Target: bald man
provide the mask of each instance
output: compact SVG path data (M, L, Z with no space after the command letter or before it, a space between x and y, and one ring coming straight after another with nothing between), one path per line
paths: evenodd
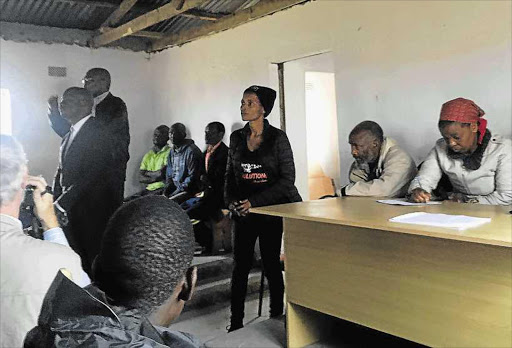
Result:
M81 257L84 270L90 274L92 262L99 251L104 230L109 218L118 207L117 194L118 189L115 182L115 175L111 174L116 170L112 147L114 143L106 130L97 118L92 117L93 98L89 91L83 88L71 87L64 92L60 106L60 111L62 115L71 126L69 131L63 139L60 150L59 163L54 182L54 197L68 213L69 223L64 229L70 245Z
M129 158L129 146L130 140L128 116L126 106L121 98L114 96L110 93L111 77L107 69L99 68L93 68L88 71L82 81L83 87L91 93L93 97L92 115L97 119L104 129L108 131L113 143L112 150L113 150L117 169L114 174L116 179L115 184L117 187L117 198L120 205L124 195L124 183L126 176L126 169ZM69 132L70 123L60 114L57 96L51 96L48 101L49 106L48 115L51 127L60 137L64 137Z

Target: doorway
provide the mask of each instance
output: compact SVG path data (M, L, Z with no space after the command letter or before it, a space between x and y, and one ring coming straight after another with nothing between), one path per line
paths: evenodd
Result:
M296 171L296 185L303 199L308 200L318 199L322 196L335 194L334 183L340 183L340 170L338 140L338 122L336 102L334 60L331 52L285 62L281 67L282 71L280 85L284 91L284 107L286 131L293 149Z

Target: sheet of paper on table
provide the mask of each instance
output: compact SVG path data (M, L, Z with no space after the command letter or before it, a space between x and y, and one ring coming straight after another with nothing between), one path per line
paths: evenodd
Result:
M441 227L463 230L469 228L476 227L491 221L491 218L482 218L460 215L437 214L421 212L415 212L402 215L389 219L390 222L394 222Z
M412 206L416 206L435 205L442 204L442 202L438 201L430 201L426 203L417 203L409 202L405 199L390 199L386 200L377 200L378 203L380 203L392 205Z

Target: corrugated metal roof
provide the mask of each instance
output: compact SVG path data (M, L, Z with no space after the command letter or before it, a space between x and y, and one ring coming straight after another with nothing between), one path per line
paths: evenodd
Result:
M44 37L44 42L59 42L80 44L88 46L91 38L96 34L94 33L119 6L123 0L0 0L0 20L6 32L0 34L5 39L30 41L32 36L34 41L41 41L41 37ZM154 32L162 35L179 34L190 29L211 23L210 20L190 16L194 14L189 12L189 16L179 15L163 21L144 29L145 32ZM197 14L220 17L233 14L257 4L261 0L207 0L199 7L192 10ZM173 0L138 0L135 4L115 26L121 25L150 11L158 8L171 2ZM116 41L111 45L126 47L133 45L133 50L145 49L151 46L151 42L157 38L151 36L139 37L136 34ZM66 37L65 31L58 32L62 39L40 34L40 32L49 32L56 33L54 28L76 29ZM22 29L24 24L28 29ZM27 33L32 29L32 34ZM47 28L37 28L41 26Z
M121 2L121 0L104 0L100 1L78 0L0 0L0 20L6 22L12 22L53 27L88 30L97 30L102 24ZM209 22L201 19L177 16L147 28L146 30L162 33L174 33L204 24ZM210 0L203 4L199 9L216 14L229 14L253 5L260 0ZM133 8L125 15L120 24L127 22L146 12L162 6L170 2L170 0L139 0Z

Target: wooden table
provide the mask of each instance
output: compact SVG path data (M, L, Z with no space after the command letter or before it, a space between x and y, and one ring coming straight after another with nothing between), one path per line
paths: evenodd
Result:
M301 347L320 340L328 334L332 317L340 318L429 346L470 347L512 347L512 217L509 213L510 207L463 204L445 202L441 205L414 207L383 205L370 198L351 197L303 202L251 209L252 213L284 217L286 263L287 323L287 338L289 347ZM493 221L479 227L462 231L389 222L389 218L415 211L488 217Z

